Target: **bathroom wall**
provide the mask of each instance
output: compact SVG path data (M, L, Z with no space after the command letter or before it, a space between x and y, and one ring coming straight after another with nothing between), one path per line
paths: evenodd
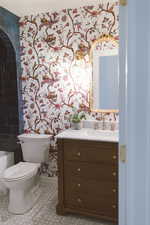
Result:
M23 127L23 117L21 105L21 92L17 91L20 90L21 84L19 77L21 73L20 58L19 49L20 51L19 40L19 17L16 16L0 6L0 49L1 53L0 58L0 113L0 151L15 151L15 157L16 161L19 160L20 151L16 143L16 137L20 129L20 133ZM19 105L18 103L19 100Z
M110 1L92 6L87 6L76 9L66 9L56 12L50 12L38 14L34 16L26 16L20 19L21 60L21 65L23 70L22 75L22 86L24 118L24 131L28 133L33 132L51 134L53 135L53 140L50 152L50 163L43 165L43 172L49 176L55 175L57 170L56 167L57 153L54 136L60 131L70 127L69 119L74 106L80 110L84 110L88 116L101 120L103 114L91 112L89 106L89 91L90 81L92 73L88 55L85 56L83 60L76 60L76 51L81 49L87 54L93 41L99 37L100 35L107 34L111 35L118 39L118 14L119 6L118 1ZM116 120L117 114L112 113L110 114L105 114L105 120Z

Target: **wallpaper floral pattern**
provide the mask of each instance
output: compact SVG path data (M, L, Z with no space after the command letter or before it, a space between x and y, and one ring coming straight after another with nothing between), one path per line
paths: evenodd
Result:
M87 6L76 9L64 9L58 12L49 12L36 15L26 16L20 19L21 58L22 70L22 92L24 107L23 106L24 116L24 132L31 132L51 134L53 138L50 151L50 161L49 165L43 165L43 172L50 176L56 175L57 171L56 164L57 156L55 141L55 135L62 130L70 127L69 119L72 112L73 107L83 110L89 115L97 119L101 120L102 116L100 113L94 113L90 112L89 103L89 88L92 71L88 55L89 50L93 41L102 35L111 35L117 39L118 39L118 11L119 6L117 1L113 1L112 3L104 3L93 6ZM76 60L76 53L80 50L86 54L83 60ZM117 114L106 114L106 119L111 120L116 119Z

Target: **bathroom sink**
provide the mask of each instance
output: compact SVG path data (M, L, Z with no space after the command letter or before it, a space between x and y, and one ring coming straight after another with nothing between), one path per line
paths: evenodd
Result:
M118 131L104 130L100 130L88 129L83 131L85 134L86 135L98 136L111 137L118 137L119 133Z
M95 130L91 128L83 128L79 130L75 130L69 129L60 133L61 134L56 135L56 138L62 138L75 139L88 140L103 141L114 142L118 142L119 137L119 133L118 131L102 130Z

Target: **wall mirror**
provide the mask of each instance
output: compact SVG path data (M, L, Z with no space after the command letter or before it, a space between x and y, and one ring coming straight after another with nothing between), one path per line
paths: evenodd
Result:
M91 111L108 112L118 112L119 104L119 53L118 55L119 47L118 40L117 40L111 36L103 36L93 42L90 51L90 59L92 63L92 78L90 94L90 107Z

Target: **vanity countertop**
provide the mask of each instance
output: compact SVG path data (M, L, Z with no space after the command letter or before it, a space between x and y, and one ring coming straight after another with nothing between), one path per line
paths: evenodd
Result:
M117 131L103 130L97 130L85 128L80 129L82 130L78 130L68 129L62 132L57 135L56 134L56 138L66 139L70 139L87 140L99 141L110 142L118 142L119 138L119 134L117 129Z

